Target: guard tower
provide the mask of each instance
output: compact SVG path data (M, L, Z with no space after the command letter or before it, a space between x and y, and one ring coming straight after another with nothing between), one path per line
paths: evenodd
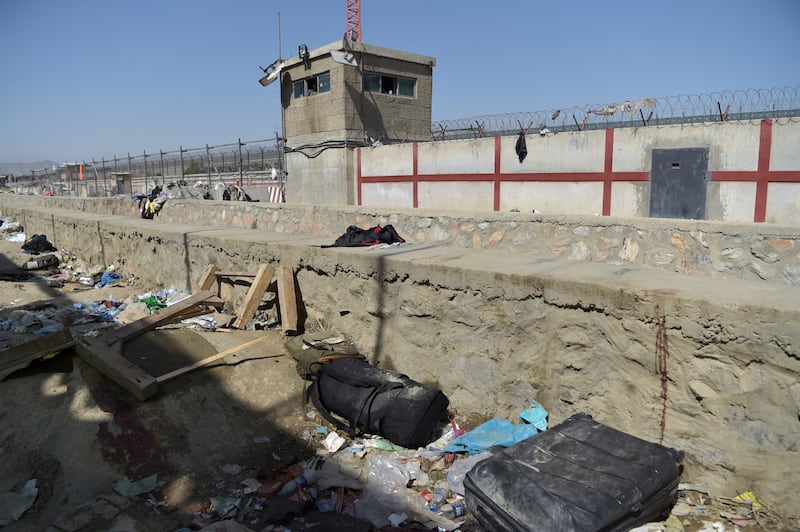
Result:
M432 115L432 76L435 58L365 44L346 39L312 50L303 45L298 46L298 55L280 63L271 75L280 82L283 127L285 140L285 161L287 173L286 194L289 203L355 205L356 147L430 140Z

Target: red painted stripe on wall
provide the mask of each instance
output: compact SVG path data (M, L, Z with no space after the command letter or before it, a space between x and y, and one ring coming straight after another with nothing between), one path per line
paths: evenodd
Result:
M611 193L613 177L612 173L613 163L614 130L610 128L605 130L605 145L604 166L603 185L602 216L610 216L611 202Z
M413 208L418 208L419 204L418 195L418 143L414 142L412 146L412 181L413 179L412 188L412 202Z
M766 217L766 208L769 178L769 171L771 152L772 130L772 120L762 120L761 125L759 146L758 167L754 215L754 222L764 222Z
M362 165L361 158L362 148L356 148L356 161L357 183L357 205L362 206Z
M494 175L493 198L493 210L496 212L500 210L500 203L501 183L500 179L501 159L501 137L495 137L494 150Z

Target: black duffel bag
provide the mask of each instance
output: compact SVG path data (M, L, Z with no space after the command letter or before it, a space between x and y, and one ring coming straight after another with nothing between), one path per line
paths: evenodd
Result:
M327 420L353 437L363 434L379 435L399 446L415 449L435 440L435 431L447 410L449 401L440 389L414 381L404 374L375 367L361 359L343 358L323 363L319 374L312 384L309 393L313 404ZM335 417L343 418L347 423Z

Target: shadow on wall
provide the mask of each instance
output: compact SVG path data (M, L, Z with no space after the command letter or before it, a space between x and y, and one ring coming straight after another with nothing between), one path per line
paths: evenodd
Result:
M382 115L378 107L373 100L374 96L369 96L351 85L346 85L349 99L359 103L356 107L358 121L354 119L355 123L348 125L348 130L360 129L362 127L367 137L363 141L368 142L380 141L384 142L389 138L389 134L384 123Z

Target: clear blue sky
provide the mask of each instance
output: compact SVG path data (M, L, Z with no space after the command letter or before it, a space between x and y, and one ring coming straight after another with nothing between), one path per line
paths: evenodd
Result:
M0 0L0 162L68 161L166 151L274 137L280 123L278 86L260 87L261 69L278 57L278 12L280 16L282 56L297 55L297 45L305 43L312 49L341 39L345 29L345 0L135 0ZM435 57L433 120L449 120L489 114L523 112L654 97L800 85L800 0L547 1L409 0L361 0L362 35L365 43Z

